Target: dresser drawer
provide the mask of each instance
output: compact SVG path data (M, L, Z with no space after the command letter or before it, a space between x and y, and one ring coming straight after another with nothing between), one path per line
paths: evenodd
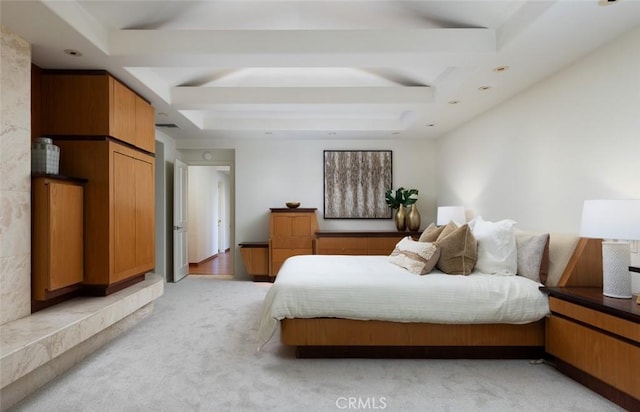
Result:
M575 320L584 323L630 340L640 344L640 324L601 312L563 300L554 297L550 297L550 309L552 313L556 313Z
M588 327L552 314L547 320L546 341L546 351L554 356L575 367L599 379L640 400L640 385L638 381L638 371L640 371L640 346Z
M316 240L317 244L317 253L325 255L367 255L366 243L366 239L362 238L338 237L329 237L327 238L321 238Z

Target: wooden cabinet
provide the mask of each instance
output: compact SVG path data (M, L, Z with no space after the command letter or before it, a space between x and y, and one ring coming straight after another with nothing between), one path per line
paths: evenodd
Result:
M85 265L84 284L99 294L107 294L131 283L133 279L142 280L144 273L153 269L155 265L155 235L154 158L147 154L110 140L59 140L55 143L60 146L62 152L60 167L61 172L87 179L85 198Z
M288 257L298 255L313 254L313 241L318 230L318 224L315 208L292 209L282 208L272 208L270 216L270 237L269 241L270 261L269 277L275 277L281 266Z
M360 231L356 232L342 231L319 231L316 235L314 250L315 254L330 255L389 255L393 250L398 242L405 236L419 237L420 233L416 232L380 231Z
M37 301L44 301L58 297L79 288L83 280L83 184L77 181L64 178L48 176L33 177L32 184L32 195L33 199L32 214L32 298Z
M253 280L269 280L267 279L269 272L269 251L268 242L243 242L239 244L242 259L248 274L252 276Z
M45 70L41 78L41 101L42 119L41 130L42 134L53 137L58 136L73 136L84 137L93 136L112 137L151 153L155 153L154 110L151 105L126 86L105 71L83 71L79 72L67 71Z
M549 300L551 313L546 322L546 351L556 358L556 367L562 372L629 410L640 410L640 386L637 378L640 367L640 305L635 304L635 299L616 299L603 296L601 288L543 288L550 296Z

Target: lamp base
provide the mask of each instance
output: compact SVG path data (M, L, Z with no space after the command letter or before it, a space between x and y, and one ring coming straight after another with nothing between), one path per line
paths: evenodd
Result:
M631 276L629 271L630 261L630 246L629 242L604 240L602 243L603 263L603 295L610 297L628 299L632 298L631 287Z

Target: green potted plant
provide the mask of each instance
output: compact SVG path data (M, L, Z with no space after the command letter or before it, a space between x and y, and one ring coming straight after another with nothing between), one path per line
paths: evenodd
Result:
M408 222L410 231L419 229L420 223L420 217L414 205L418 198L419 191L416 189L405 189L403 186L394 191L389 189L385 194L385 201L388 206L393 209L397 209L394 217L397 229L401 231L406 230ZM406 208L410 206L414 216L412 219L408 219ZM417 228L416 225L416 213L417 215Z

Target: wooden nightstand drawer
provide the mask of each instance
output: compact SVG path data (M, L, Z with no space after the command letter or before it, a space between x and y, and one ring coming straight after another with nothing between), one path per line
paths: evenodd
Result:
M640 386L637 375L640 368L640 347L628 342L560 317L553 315L547 318L546 343L546 351L565 362L599 379L640 400Z
M563 300L554 297L550 297L550 309L552 313L556 313L606 331L633 341L640 344L640 324L636 323L582 306Z

